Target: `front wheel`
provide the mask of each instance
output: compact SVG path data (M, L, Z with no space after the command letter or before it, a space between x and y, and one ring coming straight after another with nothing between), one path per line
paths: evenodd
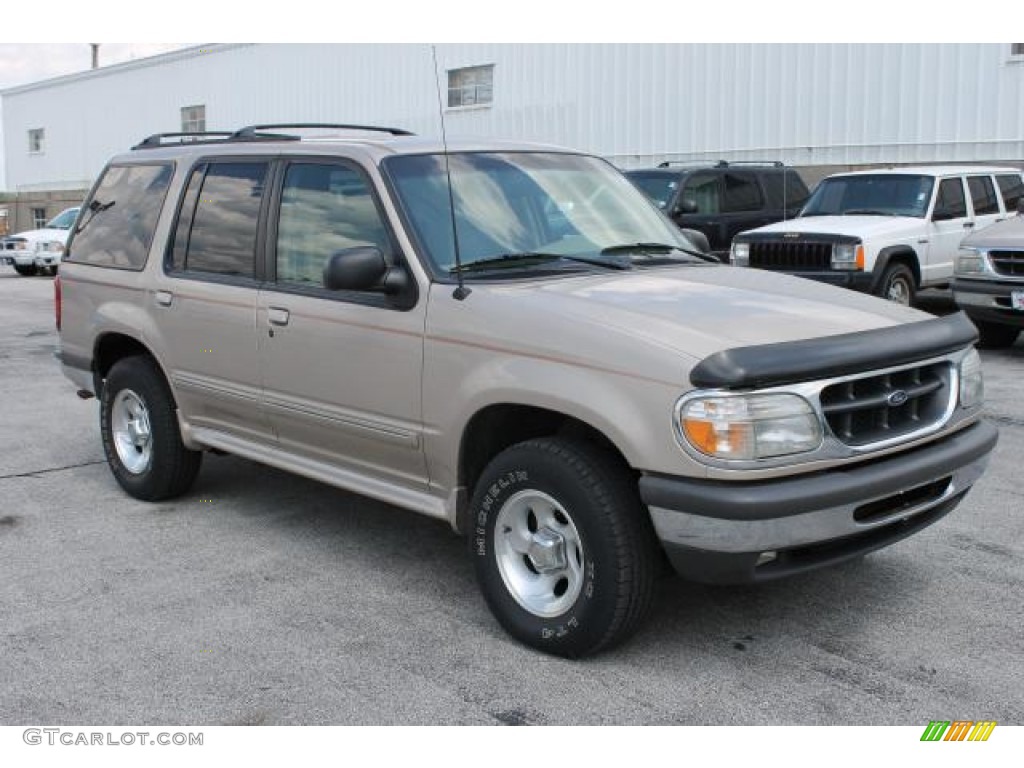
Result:
M908 267L900 262L888 265L879 284L876 295L898 304L909 306L914 302L915 284L914 275Z
M33 264L26 265L14 264L14 268L18 275L27 277L36 275L38 270L36 266Z
M634 633L650 606L660 560L650 521L638 495L635 479L616 457L586 442L561 438L541 438L520 443L502 452L489 464L477 484L471 504L473 527L470 537L478 581L488 605L502 626L517 639L542 651L566 657L583 657L610 646Z
M160 370L150 358L141 356L122 358L111 369L102 388L100 403L100 421L102 441L109 466L119 484L131 495L142 500L155 501L179 496L190 488L199 470L202 454L188 449L182 443L172 394Z

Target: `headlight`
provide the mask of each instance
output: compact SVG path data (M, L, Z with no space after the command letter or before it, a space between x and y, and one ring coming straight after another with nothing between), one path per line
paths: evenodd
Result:
M776 393L756 395L710 395L684 398L677 407L678 432L687 443L702 454L722 459L751 460L811 451L819 447L822 441L822 431L819 419L808 402L795 394Z
M749 252L750 248L749 243L743 242L733 242L731 249L731 261L733 265L740 266L749 266Z
M960 403L962 407L967 408L973 407L981 404L984 396L984 387L980 356L976 350L972 349L960 364Z
M974 248L965 247L961 246L958 252L955 268L955 274L959 276L976 275L984 274L988 271L986 255L984 251Z
M832 269L852 270L863 269L864 265L864 250L862 245L854 243L841 243L834 245L831 260Z
M41 249L47 252L56 253L64 253L64 244L58 241L50 241L42 244Z

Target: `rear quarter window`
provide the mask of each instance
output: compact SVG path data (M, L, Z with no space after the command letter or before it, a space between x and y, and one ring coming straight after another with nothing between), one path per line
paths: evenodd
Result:
M72 262L135 270L140 270L145 266L158 219L173 173L173 166L169 163L108 166L82 211L68 247L68 260Z

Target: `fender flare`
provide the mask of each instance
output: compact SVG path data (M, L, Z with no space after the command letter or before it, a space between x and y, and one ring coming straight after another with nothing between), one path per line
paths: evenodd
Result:
M882 278L889 264L896 256L908 256L912 261L910 268L914 275L916 284L915 288L920 288L920 260L916 251L909 244L884 247L877 255L872 273L872 280L869 292L875 296L881 282Z

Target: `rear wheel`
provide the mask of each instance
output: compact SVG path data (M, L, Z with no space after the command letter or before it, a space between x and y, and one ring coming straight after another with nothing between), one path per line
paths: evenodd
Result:
M19 275L27 277L36 275L38 270L34 264L30 265L13 264L14 268Z
M517 639L542 651L568 657L591 655L624 639L636 630L649 608L660 561L657 544L647 513L639 499L635 479L616 457L586 442L561 438L541 438L520 443L502 452L489 464L477 484L470 507L474 526L470 539L478 581L488 605L502 626Z
M975 325L979 331L979 338L978 347L992 349L1005 348L1013 345L1018 337L1021 329L1017 327L982 321L974 320Z
M912 271L903 263L893 263L887 267L879 284L876 295L904 306L909 306L913 303L915 290L915 281Z
M101 434L108 464L119 484L132 496L150 502L179 496L191 487L200 468L202 453L187 449L182 443L172 394L161 372L150 358L141 356L122 358L112 367L102 389L100 408Z

